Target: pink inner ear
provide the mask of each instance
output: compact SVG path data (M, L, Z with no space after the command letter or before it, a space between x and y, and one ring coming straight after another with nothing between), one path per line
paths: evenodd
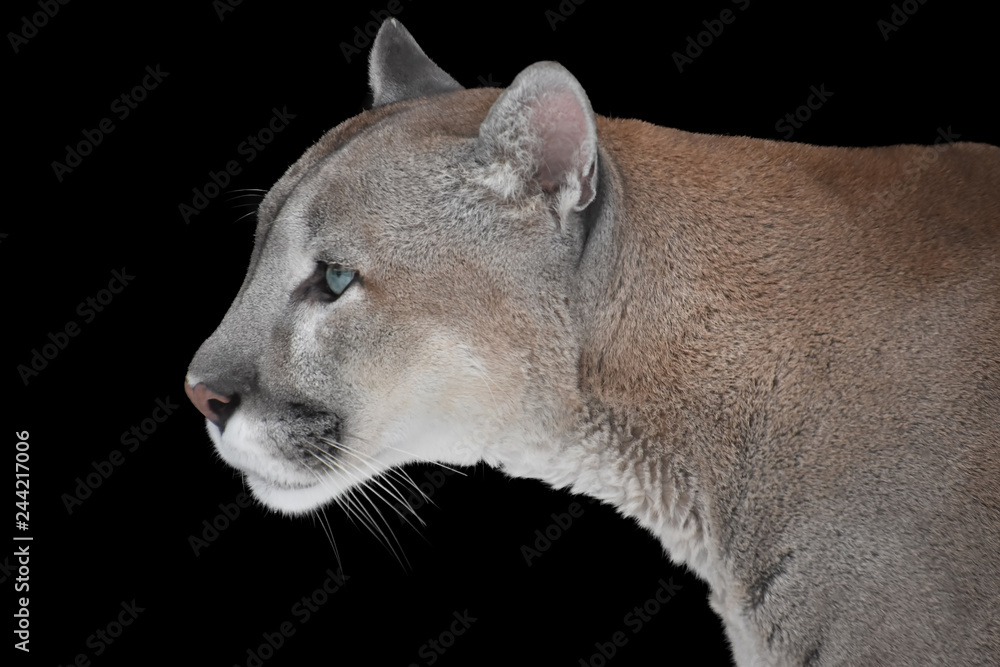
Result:
M564 89L545 93L533 104L534 110L530 121L535 134L539 137L541 153L537 177L543 189L547 192L552 192L565 183L567 172L575 172L577 179L582 179L584 152L581 148L588 135L587 117L578 99L571 91Z

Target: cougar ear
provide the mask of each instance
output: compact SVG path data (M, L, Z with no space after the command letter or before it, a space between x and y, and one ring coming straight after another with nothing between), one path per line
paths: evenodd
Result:
M561 219L572 211L581 211L593 201L596 193L598 145L595 118L589 101L582 87L569 71L556 62L539 62L524 69L494 103L479 130L479 148L484 158L496 165L494 182L509 196L533 185L552 197Z
M429 59L404 26L392 17L382 23L371 50L369 64L369 83L373 96L373 108L403 100L463 89L461 85Z

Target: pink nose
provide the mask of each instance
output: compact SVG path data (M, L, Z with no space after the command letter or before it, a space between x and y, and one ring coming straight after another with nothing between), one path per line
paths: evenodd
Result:
M223 426L231 410L224 410L231 399L211 391L204 383L198 383L192 388L186 379L184 385L185 392L192 403L207 419L219 426ZM211 401L216 401L220 404L213 409Z

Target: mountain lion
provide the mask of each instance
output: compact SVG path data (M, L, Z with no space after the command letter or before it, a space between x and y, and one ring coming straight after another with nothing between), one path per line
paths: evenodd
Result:
M259 207L255 245L244 284L216 332L197 350L185 386L222 458L243 472L256 498L286 513L305 513L406 462L431 460L460 466L484 461L514 476L531 477L609 502L658 536L670 557L707 580L738 665L998 664L1000 660L1000 148L970 143L872 148L819 147L748 138L700 135L594 114L581 84L559 64L541 61L522 71L507 90L464 88L431 61L398 21L386 20L371 50L372 108L329 131L274 185Z

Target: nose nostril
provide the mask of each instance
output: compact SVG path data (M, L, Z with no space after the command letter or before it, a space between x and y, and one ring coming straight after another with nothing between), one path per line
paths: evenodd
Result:
M228 397L217 393L208 388L204 383L198 383L193 387L185 380L185 392L196 408L209 420L217 425L220 429L224 429L227 421L232 417L240 402L239 394L234 394Z
M239 405L240 399L237 393L226 399L220 398L209 398L207 402L207 406L216 417L212 421L218 425L220 429L224 429L226 423L231 417Z

